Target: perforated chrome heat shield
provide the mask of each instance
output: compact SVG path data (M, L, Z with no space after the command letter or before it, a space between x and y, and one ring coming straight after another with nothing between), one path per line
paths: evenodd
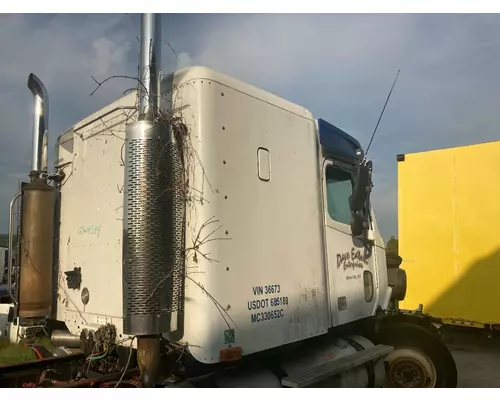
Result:
M185 205L183 191L178 183L182 168L182 158L178 147L174 140L169 140L168 129L151 121L138 121L128 126L127 130L124 211L123 269L124 317L124 333L131 335L153 335L165 333L175 337L183 336L184 249L185 235Z
M171 278L168 282L167 292L169 293L169 305L171 314L170 319L170 325L167 337L173 341L181 340L184 333L184 304L185 270L186 255L185 248L186 220L186 189L183 162L183 143L178 136L178 132L172 130L167 146L167 175L168 185L170 189L167 193L168 215L168 225L170 228L170 237L167 245L171 270Z

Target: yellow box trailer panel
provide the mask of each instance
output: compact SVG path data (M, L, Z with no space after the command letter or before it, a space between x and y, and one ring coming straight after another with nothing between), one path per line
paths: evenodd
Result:
M407 272L408 284L406 299L399 306L404 309L415 309L423 303L425 312L437 318L472 321L483 324L500 324L500 235L497 230L500 224L500 142L486 143L398 156L398 221L399 253L403 260L402 267Z

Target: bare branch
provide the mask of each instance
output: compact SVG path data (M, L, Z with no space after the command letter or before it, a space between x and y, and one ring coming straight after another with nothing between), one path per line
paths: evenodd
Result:
M125 141L125 139L121 137L114 133L112 129L109 127L108 126L105 121L101 118L99 118L99 119L107 130L110 132L110 136L112 136L124 141Z
M124 141L120 150L120 156L121 162L120 166L125 166L125 163L123 155L124 150L126 142Z
M234 321L228 313L226 309L199 283L195 281L195 280L188 276L185 277L188 279L198 286L212 301L216 306L221 315L229 329L231 328L230 324L229 323L226 318L226 317L232 322L235 327L237 327L236 323Z
M172 276L172 270L171 272L165 275L155 287L151 293L148 297L145 302L147 303L153 296L158 288L170 277Z
M208 177L200 156L191 141L193 137L185 118L184 110L189 109L189 105L185 106L182 99L182 92L174 82L172 89L172 99L167 97L157 103L156 122L162 124L172 135L176 142L168 142L166 146L176 145L180 156L180 172L173 175L163 193L182 197L184 204L184 223L183 230L190 229L193 233L191 237L192 247L185 246L181 254L184 259L184 263L166 274L156 285L146 301L150 301L166 281L181 276L183 280L182 287L186 286L186 279L190 280L202 290L211 300L229 328L236 325L227 312L226 308L219 303L201 284L192 279L191 274L206 274L204 269L188 271L192 252L192 259L197 265L199 256L211 263L219 263L219 261L211 257L210 252L202 251L203 245L216 240L229 240L229 237L216 237L222 226L214 215L198 227L197 217L192 218L191 213L196 213L198 209L195 204L203 204L210 201L205 196L206 184L213 194L218 193L213 187ZM97 78L91 77L97 86L90 95L94 95L104 84L113 79L128 79L138 83L138 88L127 89L124 94L134 91L138 91L140 95L147 94L148 90L138 78L124 75L115 75L98 82ZM166 170L164 165L159 164L157 168L157 174L171 174L171 170ZM125 139L122 144L120 154L121 167L125 165L124 158ZM161 40L167 44L175 57L179 59L175 50L169 42ZM110 134L115 134L106 123L101 119L102 123ZM196 180L199 172L202 180L194 184L190 184L190 180ZM165 110L160 107L168 102L172 102ZM117 185L117 189L121 194L124 188ZM193 111L191 119L195 120L196 116ZM133 112L138 110L137 102Z
M175 50L170 43L170 42L163 40L161 41L165 43L166 43L176 58L178 61L179 59L179 58Z
M103 85L107 82L113 79L128 79L136 81L142 88L144 90L147 92L147 89L143 84L139 78L135 77L128 76L122 75L114 75L116 76L112 76L105 79L101 82L97 81L92 75L91 77L97 85L97 86L92 92L90 95L91 96L97 92L100 88Z
M135 32L138 30L136 30L134 25L128 14L129 13L125 13L125 15L130 24L134 33ZM138 36L135 36L138 42L140 43L140 40Z

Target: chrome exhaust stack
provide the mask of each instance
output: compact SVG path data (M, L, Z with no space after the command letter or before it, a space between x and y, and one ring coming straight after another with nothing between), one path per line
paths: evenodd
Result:
M154 386L158 378L160 347L160 338L164 333L169 339L183 337L183 324L179 320L179 314L173 297L179 293L172 277L177 276L173 270L176 264L172 252L177 238L173 215L178 215L178 210L174 206L173 196L169 187L172 181L172 170L175 170L175 154L171 152L170 127L159 111L159 78L161 54L161 14L142 14L139 84L139 113L137 121L127 125L125 161L123 262L123 287L124 333L130 335L137 336L137 359L143 380L143 385L147 387Z
M153 14L142 14L141 62L139 77L139 117L137 121L127 125L126 138L124 199L124 291L124 333L132 335L147 335L160 334L168 330L167 313L161 310L167 294L163 290L163 286L155 288L167 272L168 258L165 250L168 239L166 232L167 203L164 194L167 187L164 153L169 131L155 120L158 113L157 105L158 85L153 78L157 78L158 64L152 65L148 63L159 60L159 54L152 54L150 48L159 52L159 47L154 44L155 39L160 36L160 16Z
M140 50L139 91L139 120L146 119L153 120L157 115L160 94L159 87L159 77L161 69L161 14L142 14Z
M47 173L48 128L49 116L49 100L47 91L44 85L40 79L32 73L28 77L27 85L33 95L33 136L32 159L32 163L31 170L40 173Z

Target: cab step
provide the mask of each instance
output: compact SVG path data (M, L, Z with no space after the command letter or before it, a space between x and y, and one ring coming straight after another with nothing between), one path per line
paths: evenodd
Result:
M308 370L290 375L281 380L282 386L292 388L303 388L308 387L345 371L358 367L368 362L382 358L395 350L392 346L380 345L375 346L346 356L331 360Z

